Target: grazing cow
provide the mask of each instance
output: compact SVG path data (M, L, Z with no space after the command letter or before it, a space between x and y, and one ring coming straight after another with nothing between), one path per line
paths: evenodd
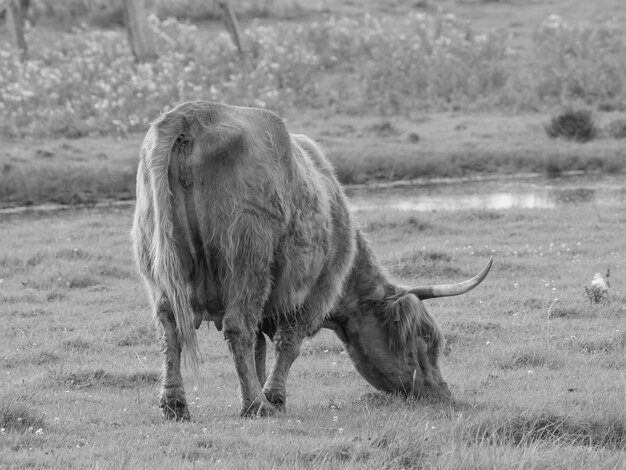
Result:
M329 163L314 142L302 135L290 134L279 116L265 110L200 101L184 103L159 117L150 127L142 146L137 178L137 204L132 232L137 262L148 288L162 334L165 359L160 404L165 418L190 419L180 371L181 350L192 366L198 363L195 331L204 320L213 321L229 345L240 382L243 416L267 416L285 407L287 375L304 339L324 327L334 329L362 377L381 390L418 395L450 396L437 363L445 338L420 299L462 294L484 280L492 261L477 276L460 284L406 288L390 284L360 231L353 225L344 194ZM276 360L267 378L265 371L265 334L275 342Z

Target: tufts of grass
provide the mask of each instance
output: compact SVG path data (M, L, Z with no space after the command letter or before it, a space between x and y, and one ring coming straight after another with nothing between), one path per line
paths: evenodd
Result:
M546 351L544 345L534 345L534 347L525 346L513 351L512 353L508 353L506 357L497 359L496 361L499 367L503 370L507 370L533 368L545 367L554 370L562 368L566 361L553 351Z
M527 297L522 302L522 306L526 309L533 311L540 311L547 307L545 299L534 297Z
M11 314L21 318L34 318L49 314L48 310L40 308L35 308L28 310L15 310L11 312Z
M157 372L142 372L128 373L110 372L103 369L98 369L94 370L83 370L66 374L58 372L50 372L49 377L52 383L58 386L71 387L81 389L96 387L102 387L124 389L135 388L139 386L153 386L157 384L161 378L161 374Z
M470 321L460 322L456 321L441 325L445 334L446 344L443 352L444 356L449 356L458 346L462 346L466 347L476 343L477 341L484 342L487 337L492 337L502 331L502 327L499 323Z
M0 272L10 272L17 269L21 268L22 264L22 259L16 256L8 254L2 254L0 257Z
M65 280L65 287L72 289L86 289L95 286L99 284L99 280L93 276L83 273L78 273L71 276Z
M40 429L44 427L44 415L35 411L32 406L32 398L22 395L17 396L9 395L4 395L0 401L0 427L7 432L15 432L22 433L27 431Z
M379 409L380 410L387 409L391 412L395 412L399 410L410 412L421 409L425 407L431 407L442 410L449 408L451 402L444 398L433 397L417 398L399 393L394 394L382 391L363 393L356 401L355 406L358 409L371 410Z
M470 441L498 445L529 446L543 443L565 446L587 446L616 450L626 448L626 421L623 416L577 418L555 414L538 412L530 413L522 412L518 416L496 419L486 417L485 421L467 429L465 437Z
M83 352L88 350L94 347L92 343L80 337L71 338L63 341L63 347L67 350L71 350Z
M570 347L576 351L588 354L605 354L623 350L626 349L626 332L623 332L615 337L613 337L587 340L578 338L572 338L570 341Z
M493 322L482 322L470 320L471 321L454 321L445 325L445 330L474 337L478 337L484 335L485 332L494 332L501 331L503 328L501 324Z
M587 142L593 140L598 134L598 130L593 116L591 112L587 110L579 110L569 109L551 118L550 122L545 126L545 130L549 137L554 138L560 137L579 142Z
M32 255L26 259L26 266L30 267L34 267L39 265L40 264L47 258L48 258L48 253L46 252L41 251L37 253L33 255Z
M6 294L0 293L0 301L4 304L19 304L23 303L32 304L38 304L44 301L38 293L34 292L25 292L27 293L11 294Z
M24 282L24 285L37 290L45 290L50 288L63 289L85 289L98 284L99 280L95 277L84 270L83 266L77 266L67 263L67 265L60 265L51 269L41 269L35 272Z
M556 303L549 309L548 314L549 318L560 318L564 319L569 318L581 318L585 316L585 312L580 306L576 305L568 305L560 303Z
M417 278L424 277L430 273L434 273L441 278L459 278L467 276L467 273L462 269L454 265L454 259L448 253L431 250L421 250L409 252L403 255L394 262L390 263L389 270L392 274L401 278Z
M626 357L623 355L614 355L603 358L600 364L603 368L616 370L617 371L623 371L626 367Z
M309 452L303 452L298 454L298 460L300 464L305 464L315 466L328 463L343 464L353 461L358 462L362 462L367 460L369 456L366 450L358 450L354 444L343 443L341 444L329 444L325 446Z
M117 279L129 279L135 277L135 272L112 264L97 264L89 267L89 271L93 274L101 277Z
M423 447L419 445L411 445L411 443L404 442L404 443L394 445L390 450L388 458L389 458L389 465L385 468L426 468L432 457L428 451L425 451Z
M401 403L402 400L398 401L398 397L388 393L384 392L368 392L359 397L357 404L360 408L361 407L368 409L384 408L385 407L394 406L394 404Z
M60 357L56 353L48 351L42 351L27 355L21 355L7 356L0 359L0 365L6 369L14 369L22 367L29 364L37 366L43 366L50 365L59 361Z
M59 288L57 288L50 291L46 294L46 300L49 302L57 302L64 301L68 297L66 293L62 290Z
M375 430L371 429L370 434L367 438L367 447L364 446L372 456L382 457L383 468L391 469L398 468L429 468L440 451L436 436L431 440L422 433L418 433L410 426L404 429L401 423L399 426L388 427L382 426ZM420 424L432 429L432 423L425 422ZM391 411L392 415L401 421L401 415Z
M142 345L143 346L154 344L157 338L154 327L142 325L136 327L132 326L127 330L120 331L122 333L116 342L117 345L123 347L130 347Z
M408 214L398 215L394 214L392 219L386 220L387 219L381 220L369 221L363 228L365 232L369 233L387 230L400 231L404 233L412 233L432 231L435 227L432 223L425 221L421 218L414 215L406 215Z
M86 260L90 259L93 255L87 251L77 248L72 249L63 249L56 251L55 258L69 261L80 260Z
M31 360L31 364L32 363L39 366L44 365L48 365L53 364L59 361L60 359L59 355L53 352L45 351L41 351L33 356Z

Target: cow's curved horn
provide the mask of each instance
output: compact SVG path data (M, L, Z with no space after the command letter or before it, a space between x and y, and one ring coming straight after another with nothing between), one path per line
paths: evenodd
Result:
M460 283L454 284L446 284L426 286L420 286L412 288L407 292L414 294L421 300L433 298L459 295L468 292L482 282L488 273L492 265L493 257L491 257L485 267L475 276L470 279Z

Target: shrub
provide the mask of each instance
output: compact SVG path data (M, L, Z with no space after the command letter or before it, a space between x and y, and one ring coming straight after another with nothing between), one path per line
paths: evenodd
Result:
M594 119L590 111L586 110L575 110L569 109L553 117L548 125L545 126L546 133L553 138L562 137L569 140L574 140L580 142L586 142L595 138L598 132Z

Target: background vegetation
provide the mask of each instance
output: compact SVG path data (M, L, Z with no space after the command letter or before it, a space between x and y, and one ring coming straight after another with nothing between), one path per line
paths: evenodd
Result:
M160 56L155 63L135 64L122 30L76 27L70 32L51 35L48 28L31 28L27 41L32 44L29 61L21 63L18 53L6 46L0 54L0 134L13 137L62 135L117 134L145 130L149 121L162 110L182 101L200 98L269 108L287 114L295 109L323 109L325 113L396 115L412 118L434 111L548 111L562 105L580 104L607 110L623 110L626 105L626 60L622 52L626 44L626 30L608 23L587 27L572 26L556 15L538 24L528 48L515 50L505 32L474 33L467 23L451 14L431 14L416 10L402 17L360 15L348 16L323 15L308 21L251 22L243 31L248 54L240 61L228 34L171 17L165 20L150 17Z

